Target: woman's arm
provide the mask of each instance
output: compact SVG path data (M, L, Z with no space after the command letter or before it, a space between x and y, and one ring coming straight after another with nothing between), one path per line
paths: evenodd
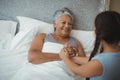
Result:
M49 53L43 53L42 50L44 42L44 39L46 35L43 33L38 35L37 35L35 39L33 41L31 47L29 51L28 58L29 62L33 63L34 64L38 64L51 61L61 60L59 56L59 54L51 53L47 52Z
M77 52L78 50L78 56L85 57L86 56L82 45L79 40L76 40L78 47Z
M95 76L102 75L103 71L103 70L102 66L100 62L96 60L93 60L82 65L79 65L75 63L71 60L69 55L66 49L65 51L65 48L63 48L60 53L59 56L60 54L61 59L63 59L63 60L71 70L73 72L78 75L82 76L83 77L91 77Z

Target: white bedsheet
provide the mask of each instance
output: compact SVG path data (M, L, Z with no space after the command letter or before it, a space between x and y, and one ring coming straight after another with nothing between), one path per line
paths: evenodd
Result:
M27 61L27 54L28 50L22 49L10 50L6 49L8 50L4 49L0 49L0 80L11 80L11 78L15 75L18 70L22 68L22 67Z
M84 78L82 78L79 76L77 76L71 72L69 68L65 65L63 61L55 61L39 64L38 65L32 64L27 61L27 57L28 51L27 49L18 49L14 50L0 50L0 80L84 80ZM44 50L42 51L46 51L47 50L49 51L56 52L54 51L59 52L56 50L60 50L63 46L61 45L49 43L46 43L44 46ZM51 46L52 44L52 48ZM49 50L48 49L49 46Z

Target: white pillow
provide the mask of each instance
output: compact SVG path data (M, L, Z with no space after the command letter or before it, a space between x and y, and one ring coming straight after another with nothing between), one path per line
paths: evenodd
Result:
M9 49L10 45L11 42L14 36L14 35L7 33L2 33L1 31L0 36L0 49Z
M35 38L36 34L40 33L41 32L48 33L52 33L54 30L54 28L52 24L48 24L48 23L37 20L31 18L25 17L19 17L21 16L17 17L19 21L20 25L20 32L18 33L17 34L13 39L12 41L11 48L12 49L19 48L17 49L21 48L25 48L29 49L33 39ZM93 31L76 30L73 29L71 33L71 37L72 36L76 38L81 42L86 53L88 55L90 54L93 48L94 44L94 38ZM24 27L27 29L22 28Z
M49 33L54 31L54 27L53 27L53 24L50 24L36 19L30 18L31 17L17 16L17 19L18 19L20 26L20 28L19 29L20 31L24 31L30 28L33 28L33 27L38 27L38 29L39 31L37 31L41 33L41 32L46 32L46 33ZM39 27L38 26L39 26Z
M72 30L71 32L71 36L72 36L78 39L81 43L82 44L86 54L87 55L89 56L93 49L94 45L95 38L94 37L94 31L90 31L80 30Z
M0 49L9 49L9 48L11 41L15 34L17 25L17 22L9 20L0 20Z
M54 29L53 25L42 21L31 18L25 17L17 16L17 18L19 22L20 26L20 30L13 39L11 44L10 49L17 49L15 48L19 49L22 48L29 49L30 46L32 41L36 35L36 34L41 33L53 33Z
M9 33L13 35L15 35L17 24L17 22L9 20L0 20L0 32L5 33Z

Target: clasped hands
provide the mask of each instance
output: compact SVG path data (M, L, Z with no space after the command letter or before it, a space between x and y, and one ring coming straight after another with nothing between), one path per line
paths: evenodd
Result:
M75 47L71 46L68 44L66 44L61 50L59 56L60 54L61 59L70 58L71 58L77 55L77 49Z

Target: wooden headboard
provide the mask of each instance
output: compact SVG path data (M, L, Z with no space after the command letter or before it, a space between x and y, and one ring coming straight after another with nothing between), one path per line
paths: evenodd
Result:
M16 16L25 16L41 20L42 21L49 22L47 23L52 23L53 21L53 15L55 11L64 7L66 7L70 9L73 13L75 16L75 22L74 29L89 30L93 30L94 23L94 19L97 14L102 11L109 9L109 0L0 0L0 19L16 20Z

